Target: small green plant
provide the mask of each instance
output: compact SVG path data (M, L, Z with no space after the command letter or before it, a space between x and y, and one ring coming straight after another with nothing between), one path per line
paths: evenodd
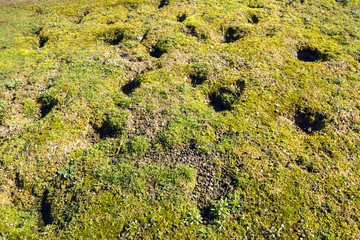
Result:
M221 199L214 202L210 208L210 217L216 225L220 228L222 228L226 220L229 218L230 214L229 206L228 201L221 198Z
M198 208L192 208L191 210L187 212L185 217L184 220L185 225L198 225L202 223L202 217Z
M57 173L62 179L66 179L73 178L75 177L76 169L76 167L74 166L70 166L68 167L67 167L57 171Z
M24 84L23 80L19 79L15 79L17 78L13 79L12 79L5 82L5 85L7 89L12 90L18 90L22 88Z
M136 136L126 143L126 152L127 152L132 155L140 155L146 153L150 145L148 141L145 137L141 136Z

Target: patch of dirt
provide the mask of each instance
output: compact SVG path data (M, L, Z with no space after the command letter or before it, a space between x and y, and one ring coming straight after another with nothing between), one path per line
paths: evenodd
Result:
M150 151L143 156L141 161L148 163L153 163L171 166L183 165L187 165L196 169L196 182L194 190L191 194L191 198L197 202L199 208L201 209L208 205L211 201L219 199L223 196L233 192L232 179L231 175L222 167L214 162L215 155L199 154L192 144L189 144L180 149L173 149L159 153L152 152Z

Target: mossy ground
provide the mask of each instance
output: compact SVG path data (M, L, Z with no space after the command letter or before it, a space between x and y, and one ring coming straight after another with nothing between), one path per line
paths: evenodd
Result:
M60 238L87 239L150 239L240 239L244 238L265 239L360 239L360 16L358 0L337 1L333 0L276 0L208 1L106 0L30 1L0 1L0 239L56 239Z

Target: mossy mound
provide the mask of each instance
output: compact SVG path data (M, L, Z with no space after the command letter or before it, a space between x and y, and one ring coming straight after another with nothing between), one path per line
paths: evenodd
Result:
M331 0L295 1L264 0L229 1L97 0L22 0L0 1L0 238L11 239L306 239L352 239L360 235L360 167L359 163L360 135L360 96L359 57L360 35L358 0L340 1Z

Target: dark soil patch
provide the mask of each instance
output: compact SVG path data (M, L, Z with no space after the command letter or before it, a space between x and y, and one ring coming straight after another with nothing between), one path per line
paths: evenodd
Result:
M225 196L233 191L231 176L220 166L216 164L213 160L216 154L209 155L203 154L199 154L195 148L190 144L180 149L173 149L159 153L148 151L142 159L142 162L151 163L156 163L170 166L183 165L187 165L196 169L197 172L195 188L191 194L191 198L197 201L199 208L201 209L210 204L211 201L219 199L223 196Z
M160 4L158 8L162 8L169 5L170 3L170 1L168 0L161 0Z
M248 32L246 30L242 29L239 27L229 27L226 32L225 35L225 42L228 43L234 42L238 40L247 36L248 34Z
M295 114L295 124L301 128L304 132L309 133L310 133L321 130L326 127L331 120L327 115L319 112L311 108L307 107L303 108L298 108L298 109Z
M323 53L317 49L312 47L306 46L308 47L303 47L298 50L297 55L298 60L308 62L324 61L328 60L328 55Z
M221 87L217 89L217 90L210 94L210 104L215 110L219 112L220 111L231 110L232 108L233 103L241 96L245 88L245 81L241 80L242 81L238 80L235 85L232 85L228 87Z
M42 220L45 226L53 223L53 218L51 212L51 203L49 199L49 191L46 189L43 194L42 200L41 203L41 209L40 209Z
M126 95L130 95L133 92L138 88L140 87L141 83L141 79L140 77L136 77L136 78L132 80L126 84L122 87L122 92L126 94Z

